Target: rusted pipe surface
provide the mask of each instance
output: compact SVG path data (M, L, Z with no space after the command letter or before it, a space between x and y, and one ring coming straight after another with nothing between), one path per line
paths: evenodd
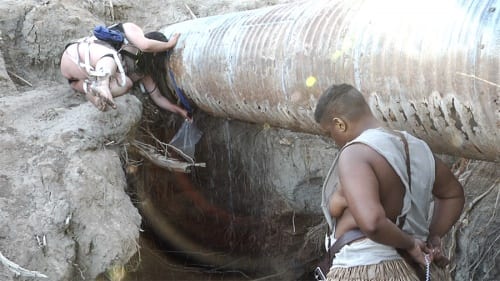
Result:
M214 115L276 126L316 134L322 133L312 117L317 98L332 83L351 83L366 95L375 114L391 127L406 130L426 140L436 152L492 161L500 161L499 116L500 68L500 6L498 0L454 0L432 1L362 0L336 1L316 0L299 2L260 9L192 20L165 27L161 30L168 36L179 31L182 35L169 63L175 74L177 84L199 108Z

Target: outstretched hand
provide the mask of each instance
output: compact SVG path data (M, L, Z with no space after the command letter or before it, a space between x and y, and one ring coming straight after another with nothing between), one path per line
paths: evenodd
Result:
M193 119L192 120L192 115L187 111L186 110L182 110L180 113L180 114L184 119L190 123L192 123Z
M172 42L173 46L175 46L176 45L178 40L180 36L180 33L177 33L173 34L171 38L168 40Z

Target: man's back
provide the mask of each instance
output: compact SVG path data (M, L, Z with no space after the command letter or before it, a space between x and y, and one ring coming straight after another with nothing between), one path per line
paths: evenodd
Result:
M426 143L402 131L404 138L399 137L399 133L388 132L374 115L361 92L348 84L330 85L319 98L314 115L316 121L327 132L337 145L343 147L340 156L334 161L323 186L321 206L329 225L334 227L330 214L338 217L335 230L337 239L342 232L357 226L368 239L354 242L341 248L335 256L327 276L327 280L419 280L407 263L401 258L396 249L409 254L413 260L425 266L432 260L439 264L447 259L440 255L441 239L457 220L462 209L464 200L463 189L451 172L439 159L435 158ZM410 158L406 157L405 139L407 140ZM428 211L434 197L434 206L432 214ZM446 278L437 277L432 280L445 280ZM332 193L336 186L341 188ZM431 269L431 273L440 271ZM405 164L408 158L410 165ZM399 228L404 221L403 229ZM427 238L431 243L426 245Z
M361 190L356 197L348 198L350 207L357 207L362 208L375 215L379 203L383 207L378 214L396 223L397 217L403 213L408 216L410 223L405 228L410 232L426 238L429 221L428 212L431 201L431 192L434 181L434 159L431 151L424 142L408 134L396 133L380 129L372 129L366 131L346 146L343 150L339 160L339 174L341 187L343 182L352 182L357 178L361 178L358 184L365 184L366 187L355 186ZM340 231L345 231L360 226L355 223L350 212L346 212L343 216L339 218L337 236L341 234ZM408 176L408 169L407 156L411 159L411 172L413 178ZM410 178L413 183L413 189L411 189ZM343 195L351 193L342 191Z

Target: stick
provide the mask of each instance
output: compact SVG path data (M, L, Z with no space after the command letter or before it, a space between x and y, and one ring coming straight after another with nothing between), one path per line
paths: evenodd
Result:
M185 6L187 8L193 19L196 19L197 17L186 3Z
M497 84L484 79L480 78L476 76L460 72L456 72L457 74L462 75L467 77L476 79L486 83L490 85L495 86L499 88L500 88L500 85Z
M176 152L182 157L186 160L190 162L191 163L195 163L193 158L192 158L186 154L180 149L172 145L168 144L165 145L169 148L170 148Z
M147 132L158 144L162 146L162 150L163 148L167 153L167 149L170 148L176 152L182 157L186 160L193 164L195 163L194 159L186 154L180 149L174 146L163 142L158 139L148 130L147 131Z
M191 167L206 167L206 163L190 163L182 162L176 159L168 158L160 154L153 151L149 148L148 150L148 145L141 144L140 142L135 141L130 144L136 148L138 153L150 161L154 164L160 167L164 168L168 170L180 172L187 173L191 172Z
M112 0L109 0L110 8L110 10L111 16L113 23L115 19L114 14L114 9L113 5Z
M7 266L8 269L16 274L16 275L26 277L33 277L48 278L48 276L36 271L32 271L25 269L13 262L8 259L0 252L0 261L3 265Z
M7 73L13 76L21 81L31 87L33 87L32 84L18 75L10 71L6 71L9 72Z
M487 190L472 200L462 213L458 221L461 222L465 220L469 215L472 210L479 201L480 201L487 195L496 187L498 187L498 184L499 180L497 179ZM449 249L448 252L448 256L450 260L450 261L454 260L454 256L456 245L456 241L457 233L460 229L458 225L454 225L452 229L451 235L452 235L450 239L452 244ZM454 272L456 268L456 264L454 263L450 265L450 272Z

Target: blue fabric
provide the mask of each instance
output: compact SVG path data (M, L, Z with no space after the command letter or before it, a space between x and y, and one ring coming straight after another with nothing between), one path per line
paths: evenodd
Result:
M178 87L173 74L172 70L169 69L169 74L172 81L174 85L175 89L176 92L181 102L190 115L191 113L192 115L193 110L190 105L187 99L180 88Z
M113 30L109 29L105 26L99 25L94 28L93 32L94 36L100 40L115 44L120 44L124 42L124 35L120 32Z

